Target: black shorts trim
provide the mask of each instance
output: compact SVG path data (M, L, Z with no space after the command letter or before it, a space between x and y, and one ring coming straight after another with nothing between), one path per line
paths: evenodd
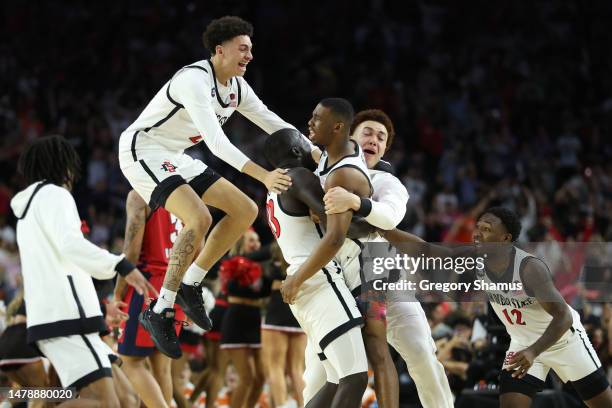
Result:
M320 340L319 345L322 351L333 341L353 328L364 324L364 320L363 317L359 317L350 320L344 323L331 331Z
M590 374L578 380L570 382L583 401L587 401L595 397L611 386L602 367L600 367Z
M222 178L208 166L205 171L199 175L195 177L188 183L193 189L200 198L216 181Z
M341 304L349 319L352 319L353 317L348 306L345 301L340 292L337 286L334 281L333 282L330 272L325 268L321 268L324 273L331 287Z
M81 333L81 337L84 342L94 357L94 358L99 369L103 368L101 361L98 355L94 349L91 343L87 337Z
M131 147L131 151L134 162L138 161L136 153L136 148L135 150L136 145L137 135L139 131L138 129L137 131L135 131L132 138Z
M78 380L68 386L67 388L71 388L73 387L79 390L87 386L100 379L107 377L112 377L112 368L103 367L105 368L100 368L82 377Z
M520 379L518 378L513 378L510 372L506 370L502 370L499 376L500 390L500 395L506 393L519 393L527 396L533 398L537 392L542 390L544 386L544 382L536 377L528 374L524 377Z
M156 176L155 175L144 161L145 160L139 160L139 162L143 168L156 184L159 185L160 183Z
M58 337L91 333L101 333L107 330L106 324L102 316L94 316L83 319L70 319L64 320L32 326L28 328L27 341L31 344L37 341L51 338Z
M583 336L582 335L583 332L581 330L577 329L576 330L576 331L586 350L589 355L589 356L594 364L596 369L600 367L599 366L596 361L586 343Z
M182 185L187 183L180 175L174 175L165 179L160 183L157 184L151 195L149 206L152 210L152 211L160 207L165 207L166 201L172 192ZM144 162L140 162L145 166Z

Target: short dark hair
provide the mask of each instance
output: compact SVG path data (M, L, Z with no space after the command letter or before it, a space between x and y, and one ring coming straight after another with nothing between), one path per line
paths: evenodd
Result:
M253 32L253 25L239 17L235 16L225 16L214 20L210 23L208 25L202 36L204 45L209 51L211 55L215 55L215 50L216 46L237 36L246 35L252 38Z
M393 142L395 134L395 130L392 122L388 115L384 111L377 109L369 109L358 112L355 116L353 122L351 126L350 133L353 134L357 127L362 123L366 121L375 121L380 123L386 128L388 135L386 147L387 152Z
M484 211L478 218L479 219L486 214L490 214L500 219L506 230L511 234L513 243L518 239L522 228L520 220L518 214L511 210L504 207L498 206L496 207L491 207Z
M27 184L33 183L37 181L46 180L59 186L66 184L73 184L80 178L80 159L74 147L63 137L58 134L39 138L27 146L21 154L18 163L18 170L24 177Z
M347 129L350 129L351 124L353 123L354 115L354 111L353 107L349 101L343 98L325 98L320 102L321 106L328 108L334 114L338 117L347 125Z

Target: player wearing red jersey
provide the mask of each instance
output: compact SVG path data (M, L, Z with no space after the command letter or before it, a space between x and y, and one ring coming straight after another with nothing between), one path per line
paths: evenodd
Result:
M149 334L139 322L138 316L146 308L145 299L131 288L126 288L124 279L118 279L115 291L115 299L120 299L125 303L129 319L122 323L119 339L118 350L124 362L124 369L141 399L149 407L168 407L172 398L171 359L157 350ZM126 205L127 215L125 233L124 249L127 259L139 266L146 277L157 290L161 288L173 244L183 225L179 219L161 207L153 212L146 203L134 190L128 194ZM167 317L184 320L184 314L177 304L176 311L167 311ZM151 371L146 368L145 361L148 357ZM180 330L180 325L176 325L177 336Z

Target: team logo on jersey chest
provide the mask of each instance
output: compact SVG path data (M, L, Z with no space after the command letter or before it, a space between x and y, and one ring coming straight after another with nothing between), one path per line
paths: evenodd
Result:
M211 97L214 98L215 98L216 94L216 93L214 86L211 90Z
M170 162L166 160L166 161L163 162L161 166L161 169L167 172L173 173L176 172L177 167L175 166Z
M237 102L236 95L234 93L230 93L229 97L230 99L229 107L237 107Z

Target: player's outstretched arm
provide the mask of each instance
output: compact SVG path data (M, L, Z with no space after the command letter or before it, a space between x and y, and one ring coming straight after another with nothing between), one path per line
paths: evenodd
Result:
M547 313L552 316L552 321L538 340L526 349L514 354L511 358L507 370L513 372L513 377L523 378L527 372L536 357L556 343L572 326L573 320L569 307L554 285L549 269L544 262L536 258L529 258L524 268L521 272L521 278L525 287L525 291L535 297Z
M212 105L212 96L204 90L210 89L210 78L199 70L184 70L173 79L168 92L172 94L173 98L184 106L202 137L202 139L214 155L218 157L238 170L245 173L263 183L271 191L279 193L286 190L290 182L290 178L284 174L283 170L268 171L252 161L239 149L230 142L219 124Z

